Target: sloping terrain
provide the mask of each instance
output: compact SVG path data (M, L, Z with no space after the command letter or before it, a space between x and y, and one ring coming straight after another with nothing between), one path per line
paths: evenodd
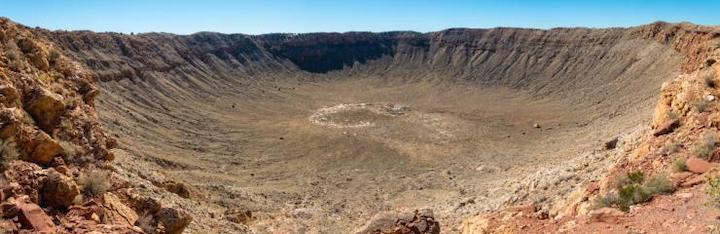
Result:
M378 34L367 33L247 36L206 33L183 36L160 34L135 35L47 32L49 37L102 78L98 109L108 128L116 135L129 160L143 160L166 179L189 184L199 193L195 199L208 203L219 214L227 208L242 207L253 211L254 220L250 222L259 232L287 228L317 232L350 231L381 211L422 207L432 207L438 220L450 230L464 217L520 198L506 185L513 180L601 147L602 143L647 121L661 82L678 75L682 56L666 46L641 37L643 28L623 29L558 29L554 30L498 29L485 30L455 29L428 34L398 32ZM308 119L320 108L359 103L407 106L398 116L342 111L335 119L373 123L368 127L342 128L315 124Z
M586 184L599 180L613 164L647 127L663 83L702 64L711 50L697 45L715 35L695 26L659 23L632 28L598 29L454 29L424 34L410 32L283 34L257 35L199 33L191 35L72 32L36 30L34 34L52 41L67 57L84 65L95 77L101 93L95 104L105 128L119 141L114 172L132 184L133 191L187 211L194 217L186 231L246 232L248 227L258 233L320 233L373 232L389 211L431 208L442 232L457 233L462 220L483 211L493 211L510 204L534 201L544 211L556 216L564 206L565 198ZM620 147L604 146L616 138Z

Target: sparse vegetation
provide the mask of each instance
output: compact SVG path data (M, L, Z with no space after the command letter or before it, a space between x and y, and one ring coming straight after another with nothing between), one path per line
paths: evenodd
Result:
M18 153L14 139L11 138L3 140L0 140L0 170L4 170L6 166L10 161L19 159L19 153Z
M78 152L78 147L73 144L72 143L67 141L61 140L59 143L63 150L64 154L68 157L73 157L77 156Z
M672 170L675 172L681 172L688 171L686 160L684 157L673 162Z
M54 49L50 51L48 55L48 61L54 64L57 62L60 57L60 53L56 50Z
M611 192L602 196L596 200L596 207L615 207L624 211L628 211L631 205L645 202L650 200L654 195L659 194L667 193L674 190L672 183L668 180L666 175L662 174L656 175L646 182L644 173L637 171L627 173L616 178L615 183L615 192Z
M709 177L707 185L705 188L705 193L709 196L710 200L710 203L716 207L720 208L720 176L715 176L710 178Z
M87 172L79 178L78 182L82 186L83 194L89 197L97 197L101 195L107 191L111 186L109 175L108 173L100 170L92 170Z
M676 142L672 141L668 141L663 147L660 151L660 154L663 155L670 155L679 152L680 148L680 144Z
M712 103L713 102L703 99L695 102L693 108L694 106L695 112L696 110L699 114L708 110Z
M668 111L667 114L668 119L673 120L679 119L680 117L680 115L676 112L672 111Z
M717 139L714 133L708 130L703 136L696 144L692 149L692 153L696 155L699 158L706 160L710 160L713 152L716 149Z

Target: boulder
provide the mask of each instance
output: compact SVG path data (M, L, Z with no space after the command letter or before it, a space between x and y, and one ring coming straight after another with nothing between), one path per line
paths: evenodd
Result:
M40 128L46 132L50 132L56 126L60 119L60 117L63 113L65 109L65 105L62 97L43 88L37 86L29 96L26 102L25 109L33 118L37 123Z
M190 199L191 197L191 190L190 186L184 183L170 180L163 182L162 188L163 187L168 191L174 193L183 198Z
M704 160L694 157L689 157L686 162L688 170L693 173L700 174L704 173L708 171L712 168L712 164Z
M245 208L231 208L225 211L225 218L230 221L233 222L237 223L246 224L252 219L252 213L249 209Z
M18 219L23 229L31 229L37 233L55 233L55 226L51 219L38 205L31 203L21 203L16 205L19 211L18 215Z
M60 155L63 151L62 146L56 140L51 138L47 133L40 131L35 131L33 136L25 146L30 146L33 150L28 156L30 157L25 160L41 164L46 164L51 162L55 157Z
M45 205L57 208L65 208L71 205L76 197L80 194L79 188L73 179L62 174L52 169L50 169L47 176L43 181L40 193L42 203Z
M667 134L673 132L678 126L679 128L680 123L678 119L671 119L666 121L662 124L658 125L654 132L653 131L653 136L659 136Z
M384 212L376 215L363 227L356 231L357 234L368 234L372 233L395 234L440 234L440 225L434 218L433 211L430 209L423 209L410 212Z
M158 220L159 224L163 226L166 233L171 234L177 234L182 233L185 228L189 225L193 218L186 212L175 208L161 208L156 215L156 219Z
M107 224L126 225L133 226L136 221L138 220L138 216L136 212L121 202L121 201L117 196L112 193L104 193L102 200L102 207L101 218L103 223Z

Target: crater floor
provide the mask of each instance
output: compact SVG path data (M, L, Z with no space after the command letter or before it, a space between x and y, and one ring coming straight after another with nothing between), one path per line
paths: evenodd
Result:
M594 149L623 130L636 126L646 120L650 111L633 109L608 118L604 109L574 108L564 100L540 99L522 91L503 88L483 88L427 82L417 82L389 84L380 79L367 78L338 81L300 81L289 78L285 81L260 83L218 92L218 96L196 99L165 93L183 93L179 87L124 80L100 83L105 92L98 101L99 112L110 130L120 138L122 149L135 159L150 161L163 167L151 168L175 180L187 183L203 192L211 209L225 207L245 207L253 211L254 220L249 225L259 232L297 228L311 232L351 231L380 211L431 207L446 231L451 231L463 218L484 210L490 210L518 198L507 184L529 174L573 158L582 152Z

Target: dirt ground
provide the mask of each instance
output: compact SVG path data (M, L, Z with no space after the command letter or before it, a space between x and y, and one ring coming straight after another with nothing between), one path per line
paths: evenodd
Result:
M648 110L630 109L609 118L591 118L586 109L572 108L562 100L538 99L522 91L502 88L482 88L423 82L389 84L372 78L318 82L296 81L259 83L225 90L201 100L182 95L183 90L171 84L123 81L100 83L104 91L98 102L101 117L111 131L119 137L122 149L130 153L132 159L153 162L139 165L162 165L157 170L166 177L192 185L203 194L202 204L221 212L226 207L245 207L253 212L252 228L259 233L287 230L294 232L327 233L352 231L380 211L431 207L446 233L454 233L462 218L518 200L516 188L509 185L542 168L551 168L582 153L601 147L603 143L625 130L641 124L649 118Z

